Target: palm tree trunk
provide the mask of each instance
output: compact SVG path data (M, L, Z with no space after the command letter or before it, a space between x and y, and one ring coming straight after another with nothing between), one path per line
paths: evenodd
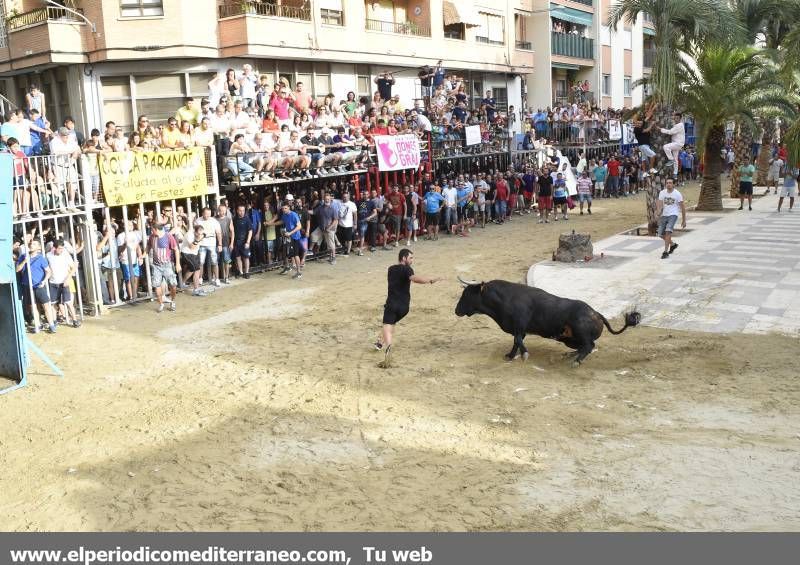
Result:
M764 125L763 133L756 164L757 170L757 177L754 186L766 186L769 167L769 162L772 152L772 141L774 137L775 119L769 119Z
M658 195L663 186L663 179L671 178L672 170L666 170L666 156L663 151L663 146L670 141L669 136L660 132L660 128L670 126L672 116L672 108L659 104L652 118L656 125L651 132L651 147L657 153L656 160L656 167L660 173L651 177L650 187L646 191L646 208L648 224L648 233L652 236L656 235L658 223L657 207L658 201Z
M752 128L747 124L741 123L737 125L736 136L734 140L734 149L735 159L731 176L731 180L729 194L730 198L738 198L739 192L739 184L740 178L739 167L745 163L745 159L751 158L753 134Z
M720 154L724 145L725 135L724 126L715 126L710 131L706 139L704 150L704 167L700 193L696 209L702 211L722 211L721 176L723 164Z

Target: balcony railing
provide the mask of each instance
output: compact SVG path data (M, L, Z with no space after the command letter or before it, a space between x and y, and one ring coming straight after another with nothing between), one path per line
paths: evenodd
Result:
M556 91L554 98L554 103L559 106L562 106L567 104L578 103L578 104L587 102L591 104L595 104L595 95L593 91L574 90L568 94L562 92Z
M531 50L532 46L531 42L525 41L516 41L516 48L518 49L527 50Z
M6 21L6 27L8 32L29 26L45 22L59 22L82 23L82 20L72 13L63 8L52 6L47 6L27 12L9 17ZM82 12L81 8L74 11Z
M233 1L227 1L219 5L219 19L240 15L253 15L277 17L307 21L311 21L311 9L307 7L300 7L288 5L273 4L252 0L237 0Z
M585 59L594 59L594 44L593 39L583 37L578 35L553 32L551 33L552 41L552 53L555 55L560 55Z
M430 28L426 26L421 26L412 22L394 22L369 19L365 19L365 26L367 31L373 31L406 35L430 37Z
M593 4L593 0L573 0L573 1L583 5L592 6Z
M476 42L480 43L484 43L494 45L504 45L504 41L493 40L487 37L480 36L476 36Z
M643 66L647 68L651 68L654 66L656 55L655 49L643 49Z

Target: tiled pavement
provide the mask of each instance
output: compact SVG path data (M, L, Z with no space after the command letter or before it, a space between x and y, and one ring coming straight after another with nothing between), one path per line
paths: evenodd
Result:
M721 213L687 212L687 230L676 232L675 240L680 246L668 260L659 258L664 244L660 239L643 236L619 235L594 243L595 261L569 264L545 262L532 266L528 275L528 282L555 294L584 300L609 318L634 307L643 314L643 324L660 327L722 333L733 332L755 333L778 332L800 336L800 205L791 214L785 210L776 214L777 196L771 195L754 201L754 211L737 211L738 201L725 200L726 211Z

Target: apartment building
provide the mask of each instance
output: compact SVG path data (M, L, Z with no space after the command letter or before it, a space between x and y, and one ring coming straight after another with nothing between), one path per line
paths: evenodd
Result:
M30 84L37 83L46 95L48 117L55 123L72 114L84 131L110 120L131 128L140 113L160 121L173 113L186 95L205 96L213 74L248 63L273 82L285 77L292 86L300 80L321 97L331 92L342 99L349 90L369 97L375 89L373 78L385 71L395 71L397 82L394 90L407 102L420 96L418 67L443 59L448 70L463 76L476 100L491 88L500 108L521 108L534 65L534 53L525 34L532 11L530 0L29 0L0 0L0 8L6 16L0 48L0 91L20 106Z
M535 0L531 14L532 45L537 57L537 65L532 82L536 85L528 99L532 107L539 108L572 102L579 98L585 98L604 108L630 107L641 104L644 90L640 87L634 88L632 83L648 73L652 64L654 27L640 15L634 25L623 24L613 33L607 24L609 8L617 0ZM574 86L588 81L588 94L576 94ZM550 76L542 76L548 70Z

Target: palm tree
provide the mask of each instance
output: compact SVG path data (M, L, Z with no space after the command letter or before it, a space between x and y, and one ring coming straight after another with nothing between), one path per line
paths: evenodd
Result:
M722 210L720 177L722 169L721 150L725 142L725 127L729 120L754 127L757 112L794 114L795 106L792 97L776 84L776 66L758 49L721 43L707 43L701 48L693 51L695 65L681 60L677 75L681 89L675 99L677 104L695 117L698 149L706 157L697 210Z
M608 24L614 32L621 21L633 25L640 13L648 14L655 28L655 58L650 83L654 98L667 107L671 106L679 88L678 73L680 63L683 59L683 53L689 52L707 41L718 41L727 42L742 34L742 29L735 16L723 0L622 0L609 8Z

